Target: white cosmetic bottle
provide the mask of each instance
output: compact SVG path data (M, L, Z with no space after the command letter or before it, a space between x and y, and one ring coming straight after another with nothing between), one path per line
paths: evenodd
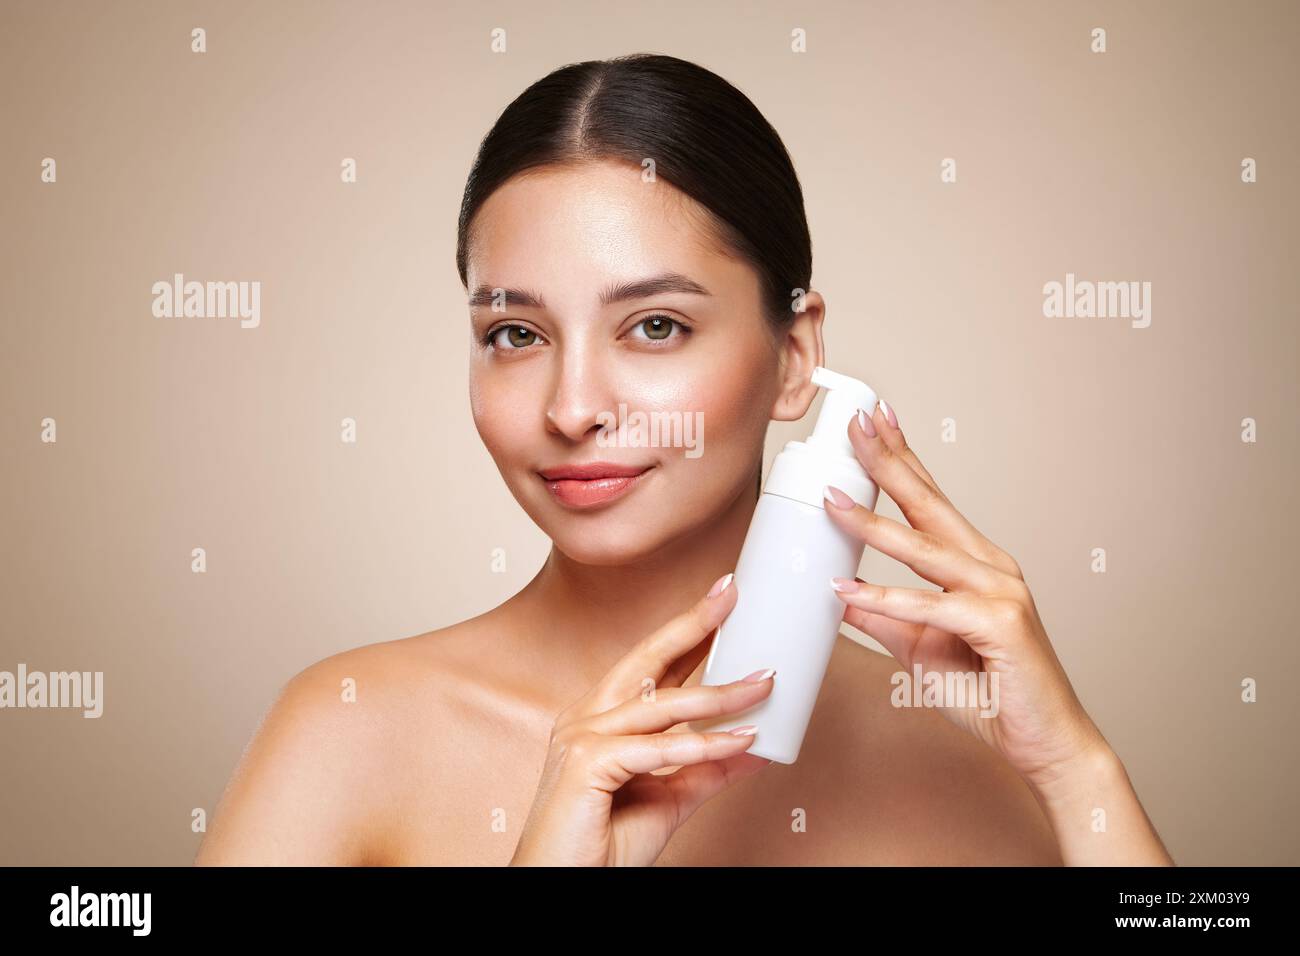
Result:
M756 725L755 741L745 751L786 765L796 762L841 625L845 607L831 587L830 577L855 578L866 545L841 530L825 511L824 486L832 484L872 511L879 491L857 459L847 435L848 424L861 408L872 414L878 401L875 392L863 382L818 366L811 381L827 390L813 433L803 442L789 441L774 460L758 502L734 572L738 596L735 607L719 627L700 683L717 686L766 668L776 669L774 688L767 698L744 712L691 723L693 731L722 731L748 724Z

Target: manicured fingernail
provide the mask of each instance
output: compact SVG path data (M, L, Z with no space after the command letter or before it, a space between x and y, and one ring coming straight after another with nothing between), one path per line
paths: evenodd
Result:
M757 729L755 725L746 725L740 727L734 728L728 732L732 734L740 736L751 736L755 734Z
M858 422L867 437L877 437L877 432L870 414L863 409L859 409L858 414Z
M880 407L886 418L892 427L898 428L898 421L893 410L884 399L880 399L879 402Z
M769 668L768 669L757 671L748 675L741 680L744 682L759 682L773 677L775 673L775 669Z
M855 507L855 502L845 493L841 490L831 485L826 485L824 491L824 498L829 501L838 508L848 510Z
M725 575L716 581L707 594L710 598L718 596L730 585L734 576L734 572Z
M830 581L832 589L838 592L856 592L859 588L859 584L856 580L837 577L833 577Z

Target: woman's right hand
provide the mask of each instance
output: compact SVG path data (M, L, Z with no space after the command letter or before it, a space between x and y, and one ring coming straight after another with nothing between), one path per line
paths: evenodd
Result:
M734 606L737 591L727 574L694 606L639 642L584 696L556 717L541 781L510 865L650 865L660 855L674 831L703 803L729 785L760 770L771 761L745 752L753 741L752 728L739 727L730 732L668 732L676 724L744 711L764 699L774 686L772 676L761 671L737 682L718 686L681 687L708 650L706 641ZM681 767L670 775L651 772L669 767Z

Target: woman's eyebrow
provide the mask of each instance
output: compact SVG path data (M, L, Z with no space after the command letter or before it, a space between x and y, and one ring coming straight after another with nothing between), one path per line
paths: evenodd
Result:
M480 285L469 297L468 304L472 310L480 306L491 306L500 300L506 306L512 305L520 307L539 308L544 307L541 296L524 290L484 285Z
M677 273L670 272L649 278L614 284L606 288L601 296L601 306L607 305L617 302L647 297L660 294L679 292L703 295L712 295L708 290L688 277Z
M676 292L704 295L712 295L702 285L681 274L669 272L653 277L612 284L603 291L599 303L604 306L614 303L661 294ZM483 305L490 306L495 302L504 300L504 304L532 308L545 308L542 295L519 289L481 285L471 295L468 300L471 308Z

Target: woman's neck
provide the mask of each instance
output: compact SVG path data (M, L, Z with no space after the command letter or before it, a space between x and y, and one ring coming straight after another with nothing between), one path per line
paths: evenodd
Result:
M532 623L538 639L562 648L574 663L578 684L591 685L636 643L697 602L720 576L733 571L757 502L749 484L715 520L659 550L641 562L616 566L596 566L577 563L554 546L539 573L511 600L513 611Z

